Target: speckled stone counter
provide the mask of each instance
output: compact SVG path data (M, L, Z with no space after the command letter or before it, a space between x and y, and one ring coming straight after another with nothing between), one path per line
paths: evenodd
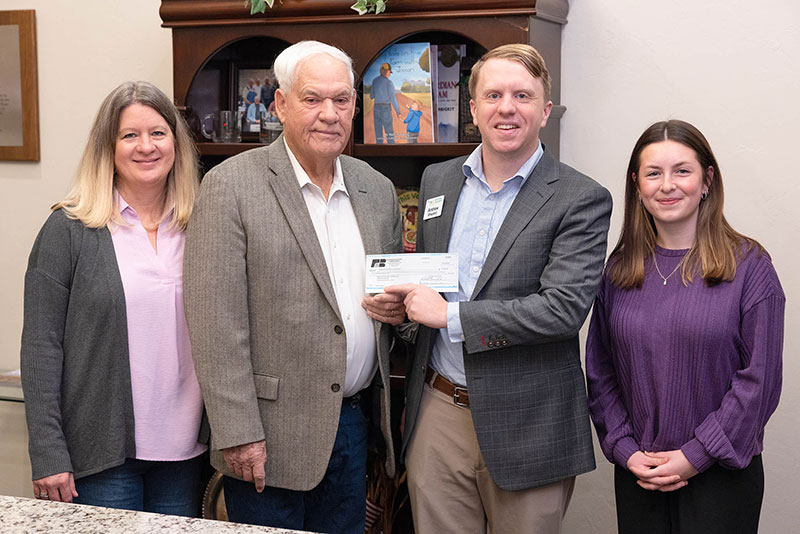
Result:
M230 523L141 512L136 512L15 497L0 496L0 531L4 534L39 533L70 533L93 534L128 533L194 533L225 534L229 533L256 534L289 534L298 532L287 530Z

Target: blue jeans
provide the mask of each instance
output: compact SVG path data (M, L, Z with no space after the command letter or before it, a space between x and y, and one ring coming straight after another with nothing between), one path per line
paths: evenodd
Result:
M386 134L386 139L388 144L394 144L394 139L393 122L391 105L375 104L373 111L374 126L377 144L383 144L384 130Z
M365 520L367 423L356 396L343 400L338 430L326 473L320 483L314 488L306 492L267 486L261 494L257 493L254 484L225 476L223 482L225 499L228 516L230 521L290 529L339 534L363 534Z
M205 455L182 461L148 461L128 458L123 465L111 468L96 474L74 480L79 497L73 500L77 503L122 509L192 517L198 517L201 490L200 483L201 472Z

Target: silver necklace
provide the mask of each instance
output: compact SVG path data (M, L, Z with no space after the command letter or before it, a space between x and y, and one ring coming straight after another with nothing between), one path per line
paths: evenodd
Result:
M684 255L680 262L676 266L669 275L665 277L661 272L658 265L656 258L656 254L653 252L653 262L659 276L662 278L664 287L667 283L667 280L680 268L684 261L688 253Z

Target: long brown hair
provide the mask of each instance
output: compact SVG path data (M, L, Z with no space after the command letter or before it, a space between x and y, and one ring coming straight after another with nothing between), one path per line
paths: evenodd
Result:
M708 189L707 197L700 202L695 241L688 253L681 269L681 276L685 285L692 282L694 274L699 274L710 285L732 280L736 273L737 265L743 254L755 247L762 253L763 249L758 242L735 231L723 216L724 193L722 175L716 159L707 140L699 130L689 123L679 120L670 120L656 123L647 128L636 142L627 168L623 224L620 238L609 259L608 275L614 284L622 288L641 287L644 280L645 263L655 252L657 231L653 218L638 199L637 175L639 170L641 153L650 144L670 140L680 143L693 150L704 173L710 167L713 171L713 180Z
M79 220L89 227L96 228L105 226L110 222L125 224L114 201L115 171L114 164L115 150L120 118L123 110L134 103L151 107L164 118L174 136L175 162L167 177L165 207L162 220L174 209L174 217L170 225L181 230L185 229L191 214L199 179L196 149L185 121L171 101L160 89L145 81L123 83L114 89L103 101L90 131L88 141L78 167L74 184L64 200L54 205L51 209L63 209L69 217Z

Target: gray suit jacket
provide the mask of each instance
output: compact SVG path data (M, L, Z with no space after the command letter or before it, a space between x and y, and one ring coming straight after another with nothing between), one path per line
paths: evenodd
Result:
M336 299L319 242L281 137L268 147L251 150L223 162L205 176L187 232L184 271L185 308L196 367L211 427L212 465L232 477L224 462L220 449L265 439L267 485L303 491L316 487L326 471L338 426L346 364L346 340ZM401 221L394 187L390 181L363 162L342 155L342 171L367 255L394 252L401 250ZM375 323L380 379L381 429L387 445L386 469L391 475L395 469L389 422L389 356L391 327Z
M514 201L489 252L470 300L459 304L464 336L463 351L471 411L480 448L494 482L503 490L519 490L539 486L589 471L595 467L583 372L581 368L578 332L595 297L603 267L611 206L611 195L598 183L557 161L547 149ZM418 252L447 252L456 205L465 179L462 169L465 157L429 166L423 175L420 197L421 212L429 198L445 195L442 216L423 221L418 228L417 245ZM405 447L414 431L424 381L424 375L438 331L422 326L417 337L415 357L408 370Z

